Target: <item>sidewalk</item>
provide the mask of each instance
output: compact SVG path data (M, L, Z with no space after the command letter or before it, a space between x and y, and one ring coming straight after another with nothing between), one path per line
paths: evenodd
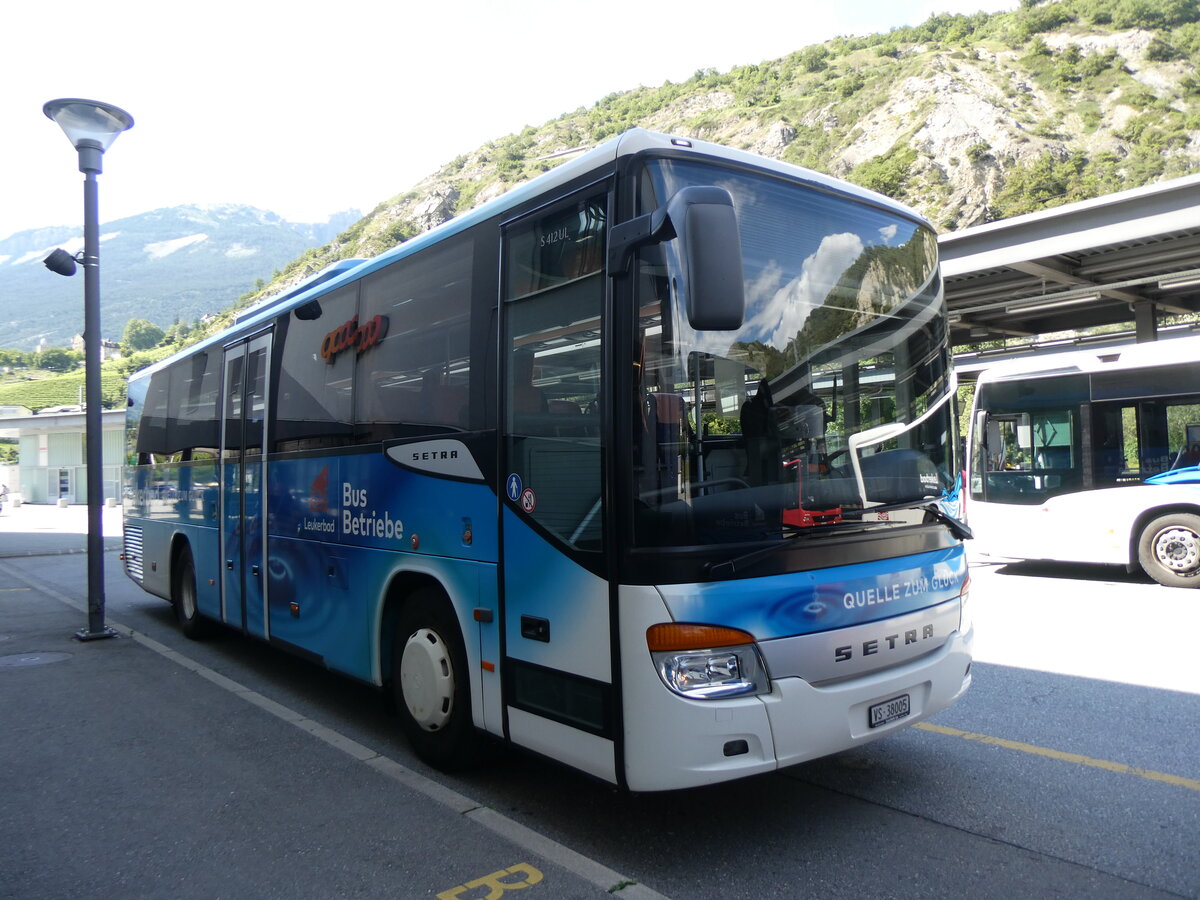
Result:
M73 639L86 614L86 506L5 506L0 525L0 616L0 898L219 898L441 897L470 900L536 885L532 898L601 898L616 893L628 900L665 900L659 895L418 771L403 748L371 737L367 712L340 718L280 689L299 664L291 657L266 651L246 665L255 648L231 633L206 645L187 641L173 628L159 601L150 604L115 564L107 566L106 589L116 639L81 642ZM119 547L121 509L104 512L105 547ZM358 728L374 747L348 736Z
M23 504L16 506L6 501L0 514L0 558L9 557L86 553L88 512L87 505L77 504L62 508L54 504ZM101 510L105 551L120 550L122 545L122 507L105 507Z

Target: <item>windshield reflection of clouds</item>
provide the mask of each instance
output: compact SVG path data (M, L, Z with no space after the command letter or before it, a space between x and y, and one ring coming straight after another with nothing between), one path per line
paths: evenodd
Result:
M782 351L801 330L814 308L821 305L841 276L863 253L863 243L856 234L843 233L825 236L816 252L805 258L799 275L782 288L777 288L768 296L752 293L747 298L748 309L757 310L745 324L739 337L744 340L757 340ZM770 260L762 271L773 273L776 284L781 279L783 268L776 260ZM764 284L760 276L751 283L755 290Z
M821 344L833 339L829 325L816 325L812 316L818 309L840 317L835 330L847 335L881 319L911 319L914 310L902 308L927 285L933 266L932 237L923 235L917 223L895 220L894 214L813 190L781 191L776 183L730 174L713 180L710 168L705 175L733 195L742 243L746 289L746 320L738 332L701 332L690 335L695 349L717 356L733 356L734 346L758 343L781 352L813 352L806 330L825 335ZM668 179L664 196L687 182L683 177L673 186L671 175L682 175L693 167L685 165L663 167ZM674 258L673 247L667 246L667 255ZM699 184L704 175L692 173Z

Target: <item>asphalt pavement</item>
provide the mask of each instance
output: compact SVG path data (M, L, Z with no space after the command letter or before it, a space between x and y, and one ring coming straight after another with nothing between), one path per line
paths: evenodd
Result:
M522 898L657 897L661 895L495 811L111 618L116 638L81 642L73 636L86 624L86 588L67 590L36 576L52 567L86 567L66 555L86 552L87 508L5 504L0 522L0 898L432 897L471 900L532 888ZM120 577L120 508L103 512L108 581Z

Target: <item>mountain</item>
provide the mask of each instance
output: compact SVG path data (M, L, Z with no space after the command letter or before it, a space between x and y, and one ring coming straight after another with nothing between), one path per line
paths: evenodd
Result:
M592 146L633 126L728 144L838 176L905 201L947 231L1200 171L1200 4L1195 0L1023 0L1016 11L996 14L934 15L922 25L803 47L783 58L721 72L704 68L686 82L623 92L465 153L405 192L385 202L325 246L294 261L259 296L274 294L340 258L373 256L558 164L571 151Z
M238 297L273 277L278 269L313 247L321 246L360 218L358 210L338 214L323 224L290 223L272 213L245 206L225 205L210 207L186 206L162 209L102 224L100 231L102 322L105 338L119 339L128 318L145 318L166 329L177 320L188 323L228 307ZM66 346L83 328L83 279L81 273L69 279L52 274L41 262L56 246L75 254L83 248L81 228L44 228L16 233L0 242L0 347L33 350L43 338L48 346Z

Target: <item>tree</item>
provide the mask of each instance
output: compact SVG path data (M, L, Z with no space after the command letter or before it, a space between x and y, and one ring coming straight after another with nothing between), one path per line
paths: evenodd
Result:
M38 367L57 372L67 372L77 367L81 359L81 354L68 348L52 347L46 347L37 352L36 361Z
M30 365L29 354L16 349L0 349L0 366L11 368L25 368Z
M163 329L145 319L130 319L125 326L121 342L122 352L126 354L154 347L162 341L165 336Z

